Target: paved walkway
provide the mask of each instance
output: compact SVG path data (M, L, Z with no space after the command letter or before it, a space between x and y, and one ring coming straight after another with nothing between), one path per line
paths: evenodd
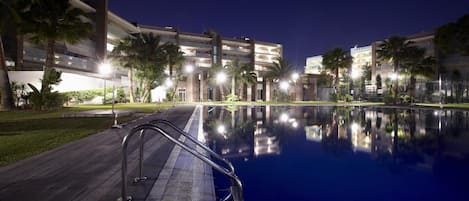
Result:
M214 182L212 172L212 168L179 147L174 147L163 169L160 173L157 180L150 193L146 201L214 201L216 196L214 189ZM202 129L202 115L201 111L202 107L199 105L186 126L185 131L200 141L204 142L205 138ZM190 146L194 148L195 145L184 137L181 135L180 140L185 141ZM201 153L207 154L200 148L196 149Z
M173 108L163 113L154 114L130 123L122 129L114 130L110 129L41 154L0 169L0 201L60 201L77 200L96 201L101 200L105 201L116 200L120 193L120 174L121 148L120 144L123 137L133 126L158 118L166 118L180 127L184 127L194 110L193 106ZM167 162L168 157L175 146L159 135L146 135L145 158L144 174L151 177L146 182L139 184L129 184L129 192L135 200L145 200L149 194L157 177ZM138 146L136 138L129 144L128 155L128 171L129 178L137 175L138 153Z
M100 109L98 110L93 110L81 111L64 113L63 116L64 117L72 117L70 118L79 117L112 117L113 115L112 110L110 109ZM117 109L113 112L115 112L116 116L120 117L124 116L128 116L133 114L137 111L133 110Z

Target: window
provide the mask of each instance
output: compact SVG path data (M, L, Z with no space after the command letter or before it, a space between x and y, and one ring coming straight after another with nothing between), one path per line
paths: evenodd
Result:
M178 89L178 93L179 101L184 102L186 102L186 89L182 88L184 89Z

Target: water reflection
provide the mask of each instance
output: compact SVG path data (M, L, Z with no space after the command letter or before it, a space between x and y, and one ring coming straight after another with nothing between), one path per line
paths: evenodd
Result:
M292 135L305 135L305 140L321 144L323 150L334 155L339 155L351 152L368 153L373 159L380 160L387 164L410 165L431 168L438 158L467 159L469 152L469 130L468 112L458 112L447 110L419 110L377 109L354 107L276 107L272 106L254 107L240 107L234 106L229 108L217 107L204 107L204 130L213 148L227 158L234 158L241 157L247 159L267 155L277 155L282 153L282 147L287 146L281 142Z

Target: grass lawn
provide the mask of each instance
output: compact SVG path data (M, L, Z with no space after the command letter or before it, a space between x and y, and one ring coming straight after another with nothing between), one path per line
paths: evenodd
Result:
M442 107L443 105L443 108L447 108L464 109L469 109L469 103L457 103L455 104L441 104ZM421 103L415 104L419 106L430 107L438 107L439 109L440 105L440 104Z
M51 149L58 147L66 143L71 142L96 133L111 127L113 120L112 118L63 118L62 115L67 112L72 112L99 109L110 109L112 105L82 105L78 106L68 107L54 111L22 111L0 112L0 166L4 166ZM160 109L169 108L171 104L117 104L116 109L133 109L139 112L150 113ZM118 122L124 122L132 120L136 118L135 116L120 117Z

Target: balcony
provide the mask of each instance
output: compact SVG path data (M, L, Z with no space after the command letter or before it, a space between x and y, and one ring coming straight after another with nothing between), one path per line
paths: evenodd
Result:
M85 71L93 71L95 70L94 66L96 65L94 60L80 58L72 56L56 53L55 56L55 63L56 67L63 68L78 70ZM46 51L41 49L30 47L25 47L24 52L24 60L36 63L45 63Z

